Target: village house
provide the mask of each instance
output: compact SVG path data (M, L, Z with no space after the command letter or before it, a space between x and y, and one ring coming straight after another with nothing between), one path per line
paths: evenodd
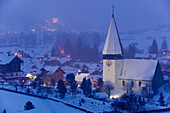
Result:
M83 72L80 70L78 70L78 72L75 77L75 79L78 83L78 85L79 87L85 77L87 81L89 78L92 84L92 88L94 84L92 76L87 72Z
M57 83L61 78L62 81L64 77L62 76L66 73L62 70L64 69L62 69L58 66L46 66L41 69L41 73L42 74L38 75L37 80L39 81L43 81L44 84L48 85L52 85L53 83L51 82L55 82L56 85Z
M0 55L0 74L1 76L7 78L5 79L16 78L20 76L22 72L21 67L21 63L23 63L23 62L20 58L16 56L12 56Z

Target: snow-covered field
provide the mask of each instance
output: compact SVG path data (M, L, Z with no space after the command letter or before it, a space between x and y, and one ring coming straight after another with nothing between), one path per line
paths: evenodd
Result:
M69 107L61 103L52 101L50 100L38 98L24 95L20 94L13 93L5 91L0 90L0 112L2 112L5 108L7 112L8 113L83 113L82 111ZM27 111L24 110L24 105L25 105L27 101L31 101L36 108L31 110Z

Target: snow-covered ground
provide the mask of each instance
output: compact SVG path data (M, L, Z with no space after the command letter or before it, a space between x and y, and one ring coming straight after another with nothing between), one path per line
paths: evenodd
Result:
M159 94L156 94L153 98L154 100L158 102L158 101L160 97L160 93L162 93L164 98L165 104L167 104L168 107L170 107L170 83L168 83L164 85L159 88L158 93Z
M50 100L38 98L24 95L20 94L13 93L5 91L0 90L0 112L2 112L5 108L7 112L8 113L83 113L82 111L69 107L61 103L52 101ZM24 105L25 105L27 101L31 101L36 108L31 110L27 111L24 110Z

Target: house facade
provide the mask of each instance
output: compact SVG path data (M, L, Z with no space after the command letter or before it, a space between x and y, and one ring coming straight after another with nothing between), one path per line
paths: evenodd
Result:
M63 80L63 75L66 73L58 66L46 66L41 69L41 73L38 77L39 82L40 81L43 81L44 84L52 85L53 83L51 82L55 82L56 85L57 83L60 79Z
M20 76L22 72L21 67L21 63L23 63L23 62L19 57L15 56L10 56L0 55L0 75L7 78L13 77Z

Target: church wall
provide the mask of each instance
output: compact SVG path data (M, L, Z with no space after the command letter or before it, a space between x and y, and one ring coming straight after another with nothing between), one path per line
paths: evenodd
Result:
M146 91L152 91L152 86L151 88L152 84L152 81L147 81L133 80L125 80L121 79L120 81L119 79L119 87L123 89L125 88L127 83L131 84L131 81L133 81L133 85L134 84L132 88L133 91L143 91L144 89L143 85L142 87L143 84L146 85ZM123 82L123 80L125 84L123 87ZM141 86L139 86L140 83L138 82L141 82Z
M116 60L115 63L116 61L115 66L116 68L115 69L116 73L115 71L115 87L114 85L115 89L120 88L119 85L119 78L122 72L123 68L123 60Z
M164 81L163 75L161 69L159 62L158 62L155 72L152 82L152 87L155 92L161 85L163 85Z

